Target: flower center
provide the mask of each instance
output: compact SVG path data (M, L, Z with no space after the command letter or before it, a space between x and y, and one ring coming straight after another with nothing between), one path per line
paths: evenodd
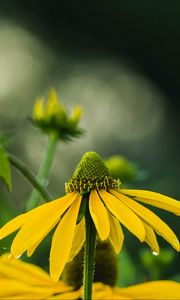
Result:
M72 177L65 185L65 189L67 193L76 191L77 192L89 192L94 189L98 190L101 189L106 189L104 190L113 189L118 189L120 185L120 180L118 179L114 179L111 177L109 169L106 167L103 161L99 155L95 152L88 152L83 155L83 156L81 160L77 166L74 173Z

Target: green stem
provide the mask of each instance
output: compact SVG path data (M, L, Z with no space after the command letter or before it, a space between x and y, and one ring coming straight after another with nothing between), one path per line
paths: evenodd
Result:
M87 209L86 216L85 215L86 225L86 241L85 246L84 261L84 265L83 284L83 300L91 300L92 298L92 289L94 270L94 263L95 251L96 231L93 221L90 214L89 209Z
M26 165L12 154L7 152L6 153L8 154L8 158L11 165L15 167L27 180L27 181L31 183L34 188L41 194L42 198L46 201L48 201L52 199L52 197L49 193L40 183L38 179Z
M39 180L43 186L46 184L50 168L51 167L55 152L58 139L57 135L53 134L54 135L50 135L49 138L47 148L45 151L39 171L37 176ZM34 190L31 194L26 206L26 211L28 211L37 206L41 199L41 198L38 191L36 190Z

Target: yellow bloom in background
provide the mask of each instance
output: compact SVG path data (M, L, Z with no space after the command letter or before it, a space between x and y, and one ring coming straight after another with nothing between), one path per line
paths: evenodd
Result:
M75 171L72 177L66 184L66 189L67 195L58 199L45 204L17 217L9 222L0 229L0 237L1 239L13 232L20 229L13 241L11 248L11 252L16 258L27 250L27 255L31 256L34 251L51 229L57 225L53 236L50 254L50 275L57 282L64 268L65 264L75 256L79 252L85 241L85 225L84 214L87 208L89 210L99 236L102 241L106 240L110 241L116 253L120 252L123 242L124 237L121 225L123 225L142 242L146 242L155 254L159 254L159 246L156 237L156 233L161 236L173 246L178 252L180 249L180 245L177 237L167 224L162 221L158 216L139 203L140 202L159 207L180 216L180 202L155 192L139 190L120 189L120 183L118 179L113 179L99 155L94 152L87 152L82 158Z
M64 107L58 99L56 91L53 89L51 89L48 95L48 99L46 103L43 97L39 97L36 101L33 112L33 120L35 125L40 128L44 131L49 134L54 133L61 139L66 141L74 137L80 136L84 132L78 125L82 115L82 108L79 106L75 107L72 112L72 114L70 117L69 115Z
M5 254L0 257L0 299L45 299L55 294L60 293L64 293L68 292L72 290L72 288L67 286L64 282L54 282L46 272L38 266L21 261L14 258L9 254Z
M62 280L55 283L46 272L39 267L11 257L7 254L5 254L0 257L0 299L50 299L75 300L82 299L82 286L80 289L74 290L73 286L67 286ZM150 282L139 284L125 288L112 287L101 283L93 283L93 292L92 299L96 300L106 299L110 300L115 299L119 300L124 299L179 299L180 291L180 284L172 281L154 281Z

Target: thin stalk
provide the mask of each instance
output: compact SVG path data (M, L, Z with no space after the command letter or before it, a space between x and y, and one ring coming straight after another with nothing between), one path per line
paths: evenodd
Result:
M46 188L43 187L40 183L38 179L28 167L21 161L17 158L13 154L6 152L8 155L9 160L10 164L16 168L26 179L34 188L35 189L40 193L43 199L47 202L51 200L52 198L52 197L49 192L48 192Z
M96 240L96 230L92 219L89 212L89 209L87 209L86 216L85 215L86 225L86 241L85 246L84 261L84 265L83 284L83 300L91 300L92 298L92 287L93 283L94 267L95 248Z
M49 136L48 144L44 154L40 168L37 176L43 187L45 185L47 181L50 168L52 164L56 148L58 140L57 134L56 136L55 134ZM26 211L28 211L30 210L38 205L41 199L41 197L39 194L37 190L33 190L33 191L31 194L26 206Z

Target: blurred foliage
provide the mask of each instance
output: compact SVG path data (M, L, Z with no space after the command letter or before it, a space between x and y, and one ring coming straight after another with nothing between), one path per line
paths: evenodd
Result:
M0 144L2 145L6 145L11 142L15 135L15 132L14 132L10 131L12 132L7 132L5 133L1 132L0 135Z
M0 177L6 185L6 186L9 192L11 189L11 171L9 162L8 157L5 150L4 149L0 144Z
M134 283L138 281L139 273L139 269L138 272L136 268L134 263L124 246L121 252L118 257L118 276L117 285L120 286L127 286L132 284L130 283Z
M115 155L103 160L110 171L113 178L119 178L123 184L134 180L137 179L138 175L138 170L137 166L133 163L127 160L124 156L119 155Z
M156 256L157 255L152 255L152 253L146 249L141 249L139 254L142 265L147 273L149 278L152 280L158 280L158 279L163 277L164 274L169 267L172 263L175 258L175 252L174 252L170 249L161 249L160 254Z

